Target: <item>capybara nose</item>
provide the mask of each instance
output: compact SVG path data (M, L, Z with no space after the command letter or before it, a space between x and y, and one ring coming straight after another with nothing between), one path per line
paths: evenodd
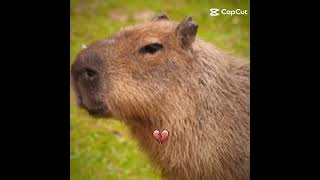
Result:
M87 67L86 67L82 69L80 73L81 73L81 76L83 76L85 80L89 80L91 81L97 78L98 76L98 72L95 70L91 68Z
M76 61L72 64L71 69L71 79L73 83L77 82L79 77L80 73L81 66L79 61Z
M71 68L72 77L75 82L78 82L79 80L80 79L86 81L91 81L96 80L99 76L99 69L101 69L102 63L102 61L98 53L93 51L85 50L87 51L82 52L76 59Z
M75 82L78 82L80 78L87 81L92 81L98 78L99 74L97 69L89 64L80 61L76 61L72 66L71 71L72 76L72 80Z
M76 102L79 107L85 107L84 105L86 97L82 97L85 95L86 95L86 91L83 89L86 89L87 85L90 84L92 85L92 82L96 82L96 78L97 79L99 74L97 70L92 67L82 64L84 63L80 61L76 61L72 66L71 71L71 79L72 87L75 93L76 101Z

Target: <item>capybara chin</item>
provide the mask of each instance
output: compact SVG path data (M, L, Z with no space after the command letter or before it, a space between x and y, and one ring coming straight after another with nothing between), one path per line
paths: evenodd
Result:
M250 74L249 61L237 59L222 52L212 45L196 38L198 26L188 17L177 23L168 19L166 15L160 14L148 22L125 28L110 38L93 43L79 53L72 67L72 82L78 104L89 111L93 115L116 118L125 122L128 126L144 151L148 154L154 165L161 169L162 176L166 179L191 180L244 180L249 179L250 154L249 123L250 113L249 104ZM167 129L170 133L169 139L160 145L151 134L157 129Z

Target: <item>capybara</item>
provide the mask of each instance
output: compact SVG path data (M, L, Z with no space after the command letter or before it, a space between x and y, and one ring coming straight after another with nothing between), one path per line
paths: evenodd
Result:
M250 127L250 91L250 64L248 60L244 60L228 55L209 43L203 41L196 37L198 26L189 16L178 23L171 20L162 13L147 22L125 28L111 37L91 44L80 52L71 68L72 82L79 107L85 108L92 116L112 117L123 121L127 124L133 135L150 158L155 166L159 168L164 179L193 180L201 179L206 180L243 180L250 179L250 140L249 135ZM169 131L169 138L163 144L156 141L152 134L155 129L165 129Z

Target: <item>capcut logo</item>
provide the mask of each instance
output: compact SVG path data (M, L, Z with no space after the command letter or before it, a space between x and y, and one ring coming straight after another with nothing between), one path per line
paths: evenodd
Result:
M248 10L244 10L238 9L234 10L222 9L221 12L220 9L216 8L211 8L210 11L210 16L217 16L221 15L219 14L219 10L222 15L234 16L232 15L248 15Z
M211 8L210 11L210 16L218 16L219 15L218 11L220 10L216 8Z

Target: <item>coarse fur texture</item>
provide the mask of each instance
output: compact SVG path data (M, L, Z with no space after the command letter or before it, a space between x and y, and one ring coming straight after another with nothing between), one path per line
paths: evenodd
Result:
M72 66L72 82L80 106L85 108L93 115L98 115L106 117L114 117L125 122L129 127L132 133L137 139L143 150L148 154L155 166L160 168L162 175L165 179L192 180L198 179L221 180L244 180L249 179L250 169L249 127L250 111L249 105L250 73L249 61L237 59L224 53L212 45L196 38L197 26L190 17L178 23L169 20L166 15L162 14L148 22L126 28L108 39L96 42L80 52ZM157 143L151 133L158 128L169 130L170 134L169 140L162 144Z

